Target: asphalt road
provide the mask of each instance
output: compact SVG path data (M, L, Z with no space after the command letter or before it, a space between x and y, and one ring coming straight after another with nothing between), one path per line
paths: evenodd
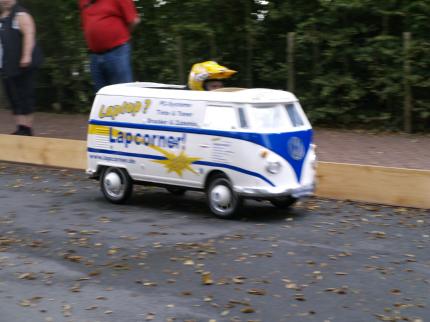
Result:
M248 203L243 220L231 221L216 219L208 211L202 194L194 192L181 197L172 196L163 189L138 187L129 205L115 206L104 200L96 182L88 180L83 172L0 163L0 322L94 321L111 322L158 321L263 321L267 322L284 321L352 322L359 321L430 321L430 211L315 199L303 201L289 211L277 211L267 203Z

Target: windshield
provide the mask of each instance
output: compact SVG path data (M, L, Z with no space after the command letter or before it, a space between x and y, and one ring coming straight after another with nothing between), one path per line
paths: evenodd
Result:
M287 104L261 105L251 107L249 115L253 128L258 129L285 129L285 127L296 127L303 126L304 124L303 120L298 110L296 105L293 103L289 103Z

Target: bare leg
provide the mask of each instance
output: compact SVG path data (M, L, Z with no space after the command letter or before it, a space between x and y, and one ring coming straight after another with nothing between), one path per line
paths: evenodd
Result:
M32 128L33 120L34 117L33 114L28 114L24 115L17 115L16 114L15 119L17 126L17 130L13 133L11 134L20 135L25 135L32 136L33 134Z
M16 122L17 126L22 125L26 126L31 128L32 126L34 117L33 114L29 114L25 115L16 115Z

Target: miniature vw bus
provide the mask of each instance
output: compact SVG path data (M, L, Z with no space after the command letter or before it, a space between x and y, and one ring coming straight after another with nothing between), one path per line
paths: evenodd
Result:
M288 207L301 197L313 195L316 157L312 140L312 128L296 97L291 93L280 90L225 88L210 92L185 90L182 86L151 83L127 83L104 87L97 93L89 119L88 136L88 176L99 180L103 194L111 203L123 203L131 196L133 184L154 185L165 187L170 193L181 195L187 190L197 190L205 192L210 211L220 218L231 218L236 215L244 199L268 200L277 207Z

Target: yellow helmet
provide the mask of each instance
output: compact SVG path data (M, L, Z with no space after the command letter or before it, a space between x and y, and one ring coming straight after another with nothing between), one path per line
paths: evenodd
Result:
M205 90L203 85L205 81L210 80L217 80L230 78L230 77L237 72L220 65L216 62L212 61L205 61L205 62L194 64L189 75L188 82L188 87L192 90L198 90L202 91Z

